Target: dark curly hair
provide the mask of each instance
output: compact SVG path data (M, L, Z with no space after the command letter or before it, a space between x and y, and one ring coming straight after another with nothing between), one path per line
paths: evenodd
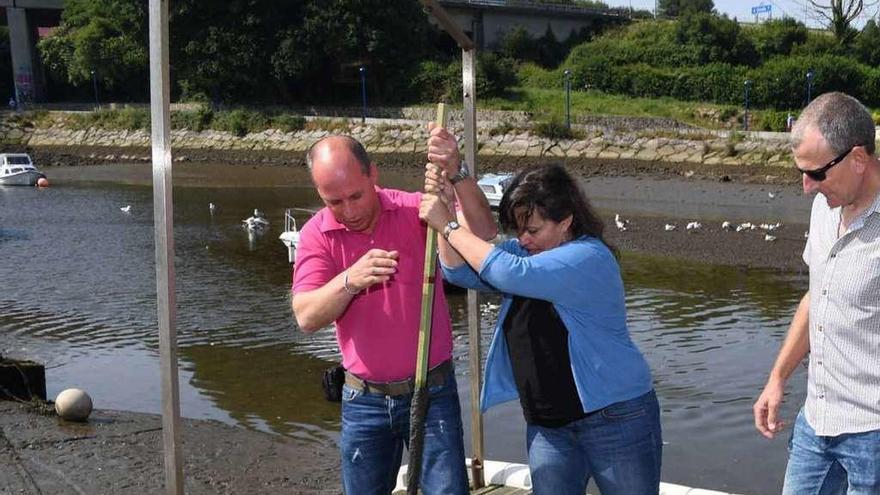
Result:
M602 242L617 256L617 249L604 239L604 223L594 211L577 183L560 163L548 163L527 168L519 172L513 179L510 185L503 195L499 207L499 220L502 227L508 233L517 234L536 210L545 218L560 222L571 215L572 219L569 231L573 239L586 235L596 238Z

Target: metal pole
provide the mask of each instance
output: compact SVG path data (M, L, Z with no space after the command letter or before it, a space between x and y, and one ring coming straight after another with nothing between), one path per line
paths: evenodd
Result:
M98 89L97 85L96 74L94 70L91 70L91 74L93 82L94 97L95 99L96 109L100 109L100 106L98 94Z
M361 82L362 96L362 123L365 123L367 111L367 104L366 81L365 75L366 69L363 65L359 69Z
M173 495L183 495L183 469L176 338L176 306L175 289L172 184L172 164L170 130L170 98L168 32L168 0L149 0L150 87L151 101L151 124L154 225L161 385L164 461L166 493Z
M813 83L814 73L812 69L808 69L806 76L806 80L807 84L806 89L806 101L805 106L811 102L812 85Z
M564 82L565 90L566 98L565 96L566 116L566 126L569 130L571 128L570 111L570 89L571 85L570 80L571 71L567 69L564 72Z
M747 131L749 130L749 94L752 81L747 79L744 84L744 117L743 122L744 130Z
M472 438L472 456L471 475L474 490L485 486L483 467L484 451L482 414L480 408L480 394L482 381L481 372L481 339L478 292L468 289L467 298L468 318L470 387ZM472 174L477 177L476 100L476 48L462 49L463 114L464 124L464 159L471 167Z

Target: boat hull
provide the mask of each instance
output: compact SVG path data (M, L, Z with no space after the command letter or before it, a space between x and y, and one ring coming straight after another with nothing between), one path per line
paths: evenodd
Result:
M27 171L1 177L0 178L0 185L21 186L35 186L40 178L46 177L43 174L38 172L29 170Z

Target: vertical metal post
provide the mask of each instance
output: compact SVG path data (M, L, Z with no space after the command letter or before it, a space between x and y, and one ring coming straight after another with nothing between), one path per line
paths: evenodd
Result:
M93 82L93 87L96 109L96 110L100 110L100 106L98 94L98 89L96 77L96 74L94 70L91 70L91 74Z
M483 469L484 452L482 415L480 408L480 394L482 381L481 372L481 339L478 292L468 289L467 302L468 314L470 386L471 394L472 458L471 474L474 490L485 485ZM476 129L476 82L476 48L462 49L463 112L464 128L464 159L471 167L472 174L477 177L477 167L476 152L477 148Z
M176 339L176 306L175 289L172 184L172 164L170 130L170 96L168 40L168 0L149 0L150 85L151 103L151 124L154 224L159 342L160 354L164 461L166 493L173 495L183 495L182 450Z
M566 125L567 129L571 129L570 108L570 91L571 85L570 78L571 72L568 68L564 72L565 101L565 105Z
M743 126L745 131L749 131L749 95L752 82L751 80L746 80L744 83L744 111Z
M365 122L367 111L367 104L366 81L365 75L366 69L364 66L360 66L359 70L361 83L362 95L362 123L366 123Z
M814 74L813 69L808 69L806 76L806 97L805 106L811 102L811 97Z

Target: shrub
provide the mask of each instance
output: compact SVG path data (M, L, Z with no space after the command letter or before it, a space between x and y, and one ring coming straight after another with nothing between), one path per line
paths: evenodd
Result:
M189 129L198 132L211 128L214 118L214 114L210 107L206 105L200 105L195 111L176 111L171 113L171 122L172 128L179 129Z
M272 127L280 130L283 132L295 132L301 130L305 127L306 121L303 116L284 113L276 116L272 118Z
M552 119L548 121L541 122L535 125L534 132L541 137L558 140L565 139L574 139L575 133L562 122L556 119Z
M268 128L269 120L263 113L256 112L238 109L227 112L220 112L215 115L213 127L217 130L229 132L239 137L243 137L252 132L259 132Z

